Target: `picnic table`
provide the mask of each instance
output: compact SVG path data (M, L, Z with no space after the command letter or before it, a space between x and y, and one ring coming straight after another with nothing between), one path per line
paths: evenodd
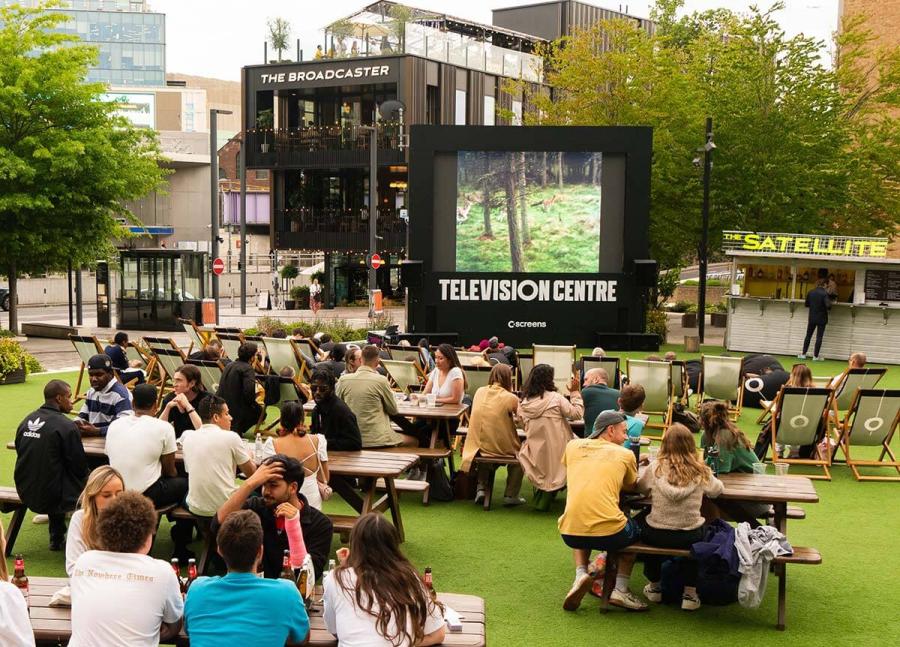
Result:
M413 453L387 453L363 450L359 452L329 452L329 464L330 484L335 492L342 498L360 515L373 511L390 511L393 522L400 536L401 541L405 541L405 534L399 505L400 501L395 484L396 479L420 459ZM98 436L82 437L86 456L105 459L105 438ZM329 515L337 530L345 535L357 517L349 515ZM183 464L183 455L180 447L176 452L176 464ZM376 484L383 482L385 492L379 499ZM352 479L359 479L361 493L352 484ZM9 443L6 447L15 450L15 443ZM251 456L254 449L248 446Z
M67 643L71 636L71 607L48 607L53 593L68 584L68 579L63 577L30 577L30 616L36 642L40 644L55 645ZM475 596L447 593L438 593L438 599L456 611L464 619L462 632L451 633L447 632L445 641L441 644L464 647L482 647L486 644L484 623L485 619L484 599ZM310 632L308 645L316 647L335 647L337 642L333 635L328 632L325 625L321 603L313 602L308 610L310 618ZM189 639L182 629L178 645L189 645Z
M783 476L747 473L730 473L718 475L725 487L723 493L712 502L730 517L738 521L746 521L753 526L758 525L758 521L748 517L741 507L733 504L738 501L771 504L774 509L774 525L781 533L786 534L787 511L787 502L810 503L817 503L819 498L811 479L804 476L794 475Z

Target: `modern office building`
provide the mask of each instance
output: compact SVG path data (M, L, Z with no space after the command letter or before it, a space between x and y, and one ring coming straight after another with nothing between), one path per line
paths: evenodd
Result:
M113 86L165 86L166 55L165 48L165 15L151 11L146 0L63 0L62 6L52 10L69 16L70 20L58 26L60 32L79 36L82 41L97 46L99 50L99 62L89 73L87 81L108 83ZM36 6L40 0L0 0L0 5L20 4L26 6Z
M272 249L325 251L326 304L331 306L367 302L365 257L369 248L368 206L369 202L370 127L376 127L377 171L378 253L388 261L378 272L378 286L389 299L398 286L398 264L406 248L407 218L416 218L406 211L408 158L401 136L399 113L381 116L379 108L394 100L403 103L403 125L426 124L499 125L520 122L524 109L522 95L506 86L513 79L539 85L543 78L543 60L532 53L543 40L526 34L383 1L376 2L334 24L326 33L321 58L306 62L247 66L242 73L244 126L247 133L247 164L250 169L271 171Z
M626 19L635 21L640 28L652 34L655 30L655 25L651 20L630 15L626 4L624 14L619 3L620 11L600 7L576 0L556 0L493 10L493 25L535 35L546 40L555 40L561 37L572 35L577 29L589 29L599 21L615 19Z

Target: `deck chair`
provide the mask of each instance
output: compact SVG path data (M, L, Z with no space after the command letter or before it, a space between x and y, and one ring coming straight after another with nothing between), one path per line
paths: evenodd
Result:
M516 378L516 389L521 390L527 380L534 365L533 354L521 353L518 356L518 371L514 373L514 378Z
M402 393L410 393L410 386L414 390L421 385L421 374L414 362L394 359L382 359L381 364L385 369L389 378Z
M240 332L236 333L220 331L217 328L217 336L223 347L225 356L232 360L236 360L238 357L238 350L240 346L244 341L244 337Z
M626 359L626 370L629 377L629 384L640 384L645 390L645 400L641 411L648 416L659 416L663 419L661 423L654 423L649 418L644 428L651 429L662 429L662 433L658 435L644 434L650 438L660 440L671 423L674 404L671 380L672 371L669 362Z
M126 356L129 361L140 360L144 365L145 379L146 383L155 386L159 386L162 376L157 364L156 360L140 343L129 341L126 350Z
M279 416L271 424L264 428L264 431L269 431L280 422L280 410L283 405L288 402L298 402L302 403L306 401L306 396L301 396L299 385L294 379L286 377L279 376L279 397L277 403L269 406L275 406L279 411ZM266 422L268 407L263 407L257 424L254 433L259 432L261 426ZM267 376L257 375L257 379L262 383L264 387Z
M845 370L834 388L835 396L832 403L833 418L829 421L831 431L840 433L846 426L849 410L854 401L857 391L861 389L874 389L887 372L887 368L854 368ZM847 412L842 419L841 412Z
M621 389L621 380L619 367L620 362L619 358L609 357L596 357L585 355L580 360L581 381L583 385L586 372L594 368L602 368L606 370L609 380L608 387L616 389Z
M554 382L558 391L568 393L567 385L574 373L576 346L569 346L535 345L532 348L534 365L541 364L548 364L554 368Z
M701 360L701 370L699 381L697 408L706 400L720 400L728 403L730 418L736 422L741 413L743 397L743 357L735 357L702 355Z
M489 377L493 367L467 366L463 368L466 379L466 387L465 392L470 398L474 398L475 392L480 388L488 385Z
M456 352L460 362L463 367L477 365L481 365L484 357L482 353L480 352L457 350Z
M832 459L839 448L842 452L857 481L900 481L900 464L890 446L891 442L900 422L900 390L858 389L853 402L848 412L837 444L832 453ZM881 451L878 460L860 460L851 457L851 446L855 448L860 447L880 447ZM869 476L859 474L858 466L894 468L898 472L898 476ZM885 455L889 457L891 461L884 461Z
M189 349L184 353L189 356L194 349L200 351L205 345L204 340L195 322L189 319L179 319L179 320L188 336L190 343Z
M280 338L263 337L262 344L268 357L271 371L279 375L284 368L289 367L294 370L296 379L301 382L306 382L309 378L310 370L306 361L293 340Z
M203 387L207 392L212 393L216 392L220 383L223 370L222 365L217 361L194 359L187 359L186 364L194 365L198 368L201 374L201 383Z
M306 362L310 370L312 370L312 368L318 360L318 347L311 339L302 339L300 340L293 340L296 347Z
M390 352L392 360L409 361L414 363L424 378L425 375L422 356L417 346L386 345L385 348Z
M820 426L825 424L833 393L832 389L811 387L790 387L784 386L780 391L776 399L775 408L776 413L770 420L772 462L819 466L824 470L824 475L810 475L809 478L831 480L829 468L831 461L831 452L825 451L823 456L818 444ZM799 458L779 458L776 444L796 446L816 445L816 458L809 459Z
M688 385L688 380L685 362L680 360L673 360L669 362L671 366L671 370L672 392L677 402L687 405L689 399L690 393Z
M158 347L156 348L151 348L158 364L164 373L159 390L159 401L161 401L163 396L171 390L174 374L179 367L187 363L187 359L179 348L168 348Z
M99 341L95 336L81 336L69 334L69 338L79 356L81 362L77 384L74 392L76 395L72 403L77 402L86 397L86 393L82 394L80 389L82 384L83 378L88 362L92 356L105 353L103 347Z

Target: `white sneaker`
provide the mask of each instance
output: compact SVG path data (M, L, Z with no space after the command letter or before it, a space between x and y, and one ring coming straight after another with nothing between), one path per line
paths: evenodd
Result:
M576 578L574 583L564 600L563 608L567 611L574 611L578 609L583 598L591 588L594 579L587 573Z
M517 506L522 505L526 503L526 499L522 497L512 497L504 496L503 501L503 506Z
M484 488L478 488L475 497L474 501L476 504L480 504L484 501L486 494Z
M699 597L694 594L683 593L681 606L682 610L690 611L694 611L700 608L701 604Z
M659 603L662 601L662 591L658 584L649 583L644 587L643 592L644 595L650 602Z
M35 514L32 521L33 524L45 524L49 523L49 516L46 514Z
M825 358L824 358L820 356L816 356L818 357L814 357L813 360L815 362L820 362L825 361Z
M806 355L802 353L797 355L797 358L800 359L804 360L807 359Z
M610 604L630 610L635 611L644 611L648 609L648 605L641 600L630 591L621 591L615 588L610 595Z

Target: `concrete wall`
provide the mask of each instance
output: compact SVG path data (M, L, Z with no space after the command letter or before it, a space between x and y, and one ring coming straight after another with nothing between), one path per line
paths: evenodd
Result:
M699 286L691 285L679 285L676 289L674 294L668 303L675 303L681 301L697 304L699 299ZM706 293L706 304L714 304L722 301L729 289L725 286L707 286Z

